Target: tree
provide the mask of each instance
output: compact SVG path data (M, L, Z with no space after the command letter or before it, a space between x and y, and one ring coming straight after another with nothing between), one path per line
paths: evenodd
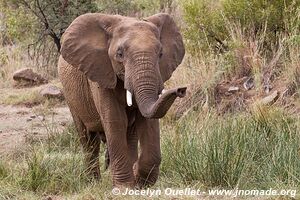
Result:
M94 0L79 0L75 1L65 0L11 0L14 4L21 8L23 8L30 12L35 16L39 23L38 32L38 37L36 43L40 42L45 40L45 37L50 36L55 44L59 52L61 47L60 40L64 32L71 22L78 16L85 13L90 12L94 12L97 10L97 6Z

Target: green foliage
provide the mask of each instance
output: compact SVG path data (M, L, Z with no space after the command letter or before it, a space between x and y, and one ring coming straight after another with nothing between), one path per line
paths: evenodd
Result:
M299 15L297 20L295 17L295 13L299 10L300 2L295 0L280 0L276 1L254 0L218 0L214 1L200 0L188 0L183 3L184 14L186 25L185 35L192 50L195 48L199 48L203 51L213 51L218 53L229 48L228 43L232 39L229 28L230 28L229 24L239 24L245 35L255 37L263 32L266 34L265 39L266 50L270 50L272 46L276 45L278 38L281 34L288 34L291 30L299 27Z
M36 36L35 35L35 27L37 24L34 17L23 8L16 8L11 4L7 1L1 0L0 3L0 11L2 14L2 23L0 23L0 38L2 38L2 41L0 41L4 44L9 44L17 42L21 43L32 42L32 37Z
M226 39L227 31L220 11L221 7L217 3L216 1L204 0L188 0L183 3L184 17L186 23L185 28L184 34L187 41L187 45L189 46L189 50L194 54L199 48L205 52L209 52L210 50L214 50L222 48L220 41L224 41Z
M230 21L234 22L238 22L245 30L248 35L252 34L252 30L256 34L261 32L265 30L265 41L266 45L265 48L270 49L272 45L275 45L279 36L282 34L289 34L291 30L295 28L295 24L291 26L291 21L293 21L295 16L296 10L300 7L300 2L295 0L280 0L276 1L254 0L249 1L243 0L237 0L239 1L231 0L223 1L224 12L224 16Z
M60 39L63 33L70 23L78 16L84 13L97 11L97 6L93 0L85 1L70 1L66 0L64 1L54 0L56 1L48 0L44 1L36 0L16 0L4 1L2 0L1 3L2 10L1 11L4 15L5 23L3 26L5 27L6 35L10 40L14 42L16 41L24 43L24 39L31 37L31 42L46 42L45 36L50 36L56 45L59 51L60 45Z
M4 24L2 25L4 29L2 34L11 41L16 42L25 42L24 40L31 38L31 40L36 41L41 38L44 40L43 36L49 35L57 45L59 45L59 41L65 30L74 19L81 14L93 12L100 12L112 14L117 14L133 16L137 15L142 16L153 14L160 8L160 0L154 0L149 1L141 0L116 0L110 1L106 0L72 1L66 0L62 1L58 0L48 0L44 1L36 0L13 0L7 1L1 0L0 4L1 8L0 12L2 12L4 16Z
M144 0L97 0L98 10L105 13L116 14L118 14L126 16L144 16L151 15L158 11L160 7L160 1L158 0L148 0L150 1Z

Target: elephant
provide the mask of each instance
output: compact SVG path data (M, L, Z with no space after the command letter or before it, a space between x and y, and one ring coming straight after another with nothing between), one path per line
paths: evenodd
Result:
M63 87L63 91L83 147L89 173L96 178L100 178L99 155L101 141L106 142L110 162L109 167L111 173L113 186L121 188L148 187L154 184L158 178L161 159L159 119L165 115L177 97L182 98L186 93L186 87L180 87L164 90L164 82L170 78L173 72L181 63L185 54L183 39L173 19L169 14L161 13L142 19L122 16L97 13L87 13L78 17L71 23L62 36L60 56L58 62L58 74Z

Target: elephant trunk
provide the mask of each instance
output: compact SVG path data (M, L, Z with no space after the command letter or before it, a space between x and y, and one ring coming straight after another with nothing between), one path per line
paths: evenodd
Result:
M137 95L136 98L137 103L140 110L140 111L144 117L149 118L162 118L167 112L177 97L184 97L186 92L186 87L182 87L178 88L172 89L165 91L159 98L157 94L155 99L151 98L144 98L144 101L140 100L141 99L143 95Z
M143 68L143 70L140 70L134 73L134 78L131 79L132 87L129 91L134 93L135 100L142 115L147 118L162 118L170 108L174 101L178 97L185 97L186 87L177 88L168 90L163 93L160 97L159 95L163 88L163 83L161 79L160 74L155 66L143 65L145 66L139 66L139 69Z

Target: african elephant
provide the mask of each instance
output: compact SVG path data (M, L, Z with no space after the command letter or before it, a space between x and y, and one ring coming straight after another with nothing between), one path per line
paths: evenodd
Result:
M142 187L154 184L158 178L159 166L161 161L159 119L164 116L176 98L185 96L186 88L184 87L167 90L161 94L164 88L164 82L170 78L173 72L182 61L185 51L181 34L173 19L167 14L157 14L141 20L117 15L108 15L96 13L88 13L80 16L74 20L64 33L62 40L61 54L58 64L59 77L62 83L66 100L81 138L80 140L86 153L86 158L90 172L96 177L100 177L99 162L99 152L101 140L106 141L110 162L110 168L114 187ZM140 145L140 154L138 154L138 141Z

